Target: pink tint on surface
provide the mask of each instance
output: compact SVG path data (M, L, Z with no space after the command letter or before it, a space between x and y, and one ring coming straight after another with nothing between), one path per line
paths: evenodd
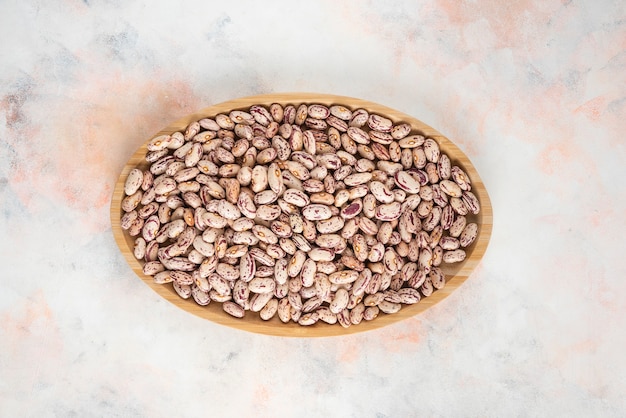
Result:
M255 389L254 394L255 404L262 408L265 407L270 399L270 391L266 386L262 385L258 385Z
M437 3L440 9L444 11L452 27L461 27L475 20L486 19L495 36L497 47L521 46L526 35L524 31L527 24L543 23L549 20L554 10L559 7L554 1L540 2L529 0L519 0L508 2L505 6L499 0L491 0L475 2L447 0L438 0Z
M352 363L358 361L360 356L360 352L359 348L360 346L360 342L357 342L356 339L351 339L340 345L338 352L338 360L343 363Z
M424 332L421 325L421 320L417 318L410 318L388 328L385 328L380 331L382 335L381 342L383 350L387 352L395 353L399 353L407 351L414 351L420 345Z
M33 385L40 381L44 381L51 384L54 378L60 371L58 369L63 352L64 346L52 308L48 304L43 291L39 290L27 298L18 303L12 310L3 312L0 316L0 338L2 342L3 350L0 356L0 362L14 375L20 376L20 379L13 382L20 391L25 391L24 395L29 393ZM30 364L28 368L20 367L20 364Z
M603 113L605 112L607 104L607 100L604 96L599 96L588 101L574 110L574 113L581 113L588 117L591 120L595 122L599 121Z
M125 162L140 145L171 122L198 109L201 105L187 82L175 79L165 82L158 77L147 77L141 74L114 74L105 78L98 76L86 79L68 91L61 101L51 104L45 115L47 122L45 129L37 134L30 126L16 131L14 143L23 142L17 149L22 161L28 161L27 165L17 166L8 179L9 184L19 197L23 205L37 213L33 202L43 197L62 204L82 214L81 221L86 229L93 232L103 231L109 227L108 208L114 185ZM35 120L40 114L21 116L19 110L11 108L10 117L17 122L23 118ZM43 135L57 140L39 143L29 139ZM21 141L19 137L26 137L26 141Z
M572 157L571 143L563 141L562 142L545 146L543 151L540 154L538 160L539 169L544 173L548 175L561 174L560 171L564 165L568 164Z

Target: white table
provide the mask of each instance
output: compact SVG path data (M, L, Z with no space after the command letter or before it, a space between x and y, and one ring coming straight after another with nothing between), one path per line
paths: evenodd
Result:
M0 395L1 416L138 416L155 417L236 416L309 417L508 416L618 417L626 415L626 332L626 264L623 249L626 210L624 137L626 109L625 12L623 3L612 1L525 1L508 4L487 1L301 2L171 2L75 0L62 2L4 1L0 7ZM495 215L491 244L481 265L459 291L425 313L387 328L347 337L309 340L277 338L246 333L201 320L167 303L140 281L124 261L112 237L108 213L112 187L124 163L142 142L173 120L200 108L241 96L292 91L332 93L374 101L417 117L449 137L470 157L489 190Z

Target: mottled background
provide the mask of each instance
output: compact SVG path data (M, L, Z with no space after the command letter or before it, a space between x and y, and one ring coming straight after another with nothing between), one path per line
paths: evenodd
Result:
M626 415L626 266L623 240L625 231L626 7L622 0L468 0L300 2L188 1L2 0L0 10L0 416L150 416L238 416L445 417L478 416L621 417ZM247 95L290 91L333 93L374 101L413 115L447 135L471 158L490 192L494 210L493 238L483 262L461 289L422 315L380 330L339 338L304 340L255 335L219 326L176 309L137 279L113 241L108 214L112 188L124 164L140 144L171 121L202 107Z

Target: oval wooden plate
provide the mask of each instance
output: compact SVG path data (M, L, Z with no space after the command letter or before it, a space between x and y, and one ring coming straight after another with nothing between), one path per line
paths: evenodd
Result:
M478 223L479 229L477 240L467 249L467 257L463 262L449 265L442 264L442 269L446 275L446 286L413 305L404 305L398 313L390 315L381 313L376 319L345 328L337 324L329 325L320 321L312 326L302 326L292 322L284 324L276 316L269 321L264 321L259 318L258 313L247 312L244 318L238 319L226 314L222 309L221 303L212 302L207 306L198 306L192 298L185 300L179 297L170 284L163 285L155 284L152 277L144 275L142 271L143 261L138 261L133 254L134 239L120 228L121 202L124 196L124 183L129 172L134 168L146 169L149 165L144 158L147 150L146 145L150 138L143 144L127 162L117 181L112 199L110 215L114 237L122 253L137 276L156 292L171 303L195 315L223 325L252 332L278 336L301 337L315 337L336 336L362 332L382 327L416 315L444 299L459 287L469 276L483 257L489 242L492 230L492 209L490 199L479 175L466 155L446 137L434 129L413 117L379 104L354 98L323 94L305 93L284 93L263 95L241 98L208 107L197 112L186 116L171 124L152 137L184 130L190 122L224 113L237 109L246 110L253 104L262 104L268 107L272 103L278 103L284 106L289 104L316 103L327 105L340 104L352 109L363 108L369 112L386 116L396 123L403 122L409 123L413 127L413 131L435 139L439 143L441 150L449 156L453 165L459 165L469 176L472 183L472 190L482 204L480 214L467 219Z

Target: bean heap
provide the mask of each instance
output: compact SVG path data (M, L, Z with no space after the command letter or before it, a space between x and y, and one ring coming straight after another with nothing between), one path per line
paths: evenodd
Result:
M283 106L275 103L270 106L257 105L189 123L185 131L154 137L147 145L148 170L132 169L125 182L121 226L134 240L134 256L144 262L143 272L160 284L171 283L181 298L192 298L199 306L221 301L224 312L242 318L246 311L258 312L263 321L278 315L280 321L309 325L320 321L345 327L401 310L402 304L414 304L445 286L446 279L440 264L461 262L466 256L465 249L475 241L479 226L470 220L481 210L467 174L441 151L435 139L422 136L406 123L396 123L381 115L337 105L304 104Z

